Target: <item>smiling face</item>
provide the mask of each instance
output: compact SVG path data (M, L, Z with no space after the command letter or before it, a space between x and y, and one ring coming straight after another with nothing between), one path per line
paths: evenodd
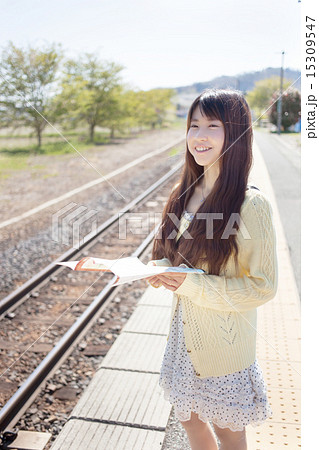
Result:
M197 164L206 168L210 167L216 163L215 166L220 165L218 160L222 152L225 136L225 132L223 123L217 119L211 119L205 116L203 116L198 105L194 111L191 118L189 130L187 134L187 142L189 151L193 156Z

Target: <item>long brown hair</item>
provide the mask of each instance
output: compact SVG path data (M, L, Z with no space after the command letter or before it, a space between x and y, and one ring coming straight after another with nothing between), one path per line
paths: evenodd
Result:
M195 99L189 110L187 121L187 133L194 111L198 106L203 116L221 121L224 125L225 135L224 143L219 163L219 175L212 190L198 209L196 213L223 213L222 219L214 220L213 238L206 237L206 221L197 219L195 215L187 230L192 239L186 238L182 235L177 242L175 238L178 228L178 223L185 208L204 172L203 166L198 165L189 150L186 142L186 148L185 161L180 180L171 193L163 212L161 225L154 241L152 259L168 258L174 266L184 263L193 268L198 264L208 263L208 273L219 275L221 269L225 267L228 259L232 254L237 265L238 248L235 235L231 234L227 239L221 238L232 213L240 214L240 209L245 197L249 173L252 163L252 131L250 110L244 97L239 91L229 90L215 90L211 89L205 91ZM237 220L233 225L236 230L240 228Z

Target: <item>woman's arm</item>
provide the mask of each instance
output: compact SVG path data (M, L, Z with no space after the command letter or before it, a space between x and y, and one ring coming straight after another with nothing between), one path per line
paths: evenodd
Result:
M242 245L239 262L245 268L248 274L241 277L231 277L212 275L188 274L178 288L173 291L179 295L184 295L190 298L192 302L202 307L223 311L245 311L261 305L274 297L277 289L278 273L276 250L276 237L273 224L272 209L268 200L262 193L257 193L249 198L241 214L241 218L250 235L250 239L241 239Z

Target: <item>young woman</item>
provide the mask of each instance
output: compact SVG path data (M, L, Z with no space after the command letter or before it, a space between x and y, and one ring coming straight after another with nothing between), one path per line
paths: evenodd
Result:
M256 359L256 308L274 297L277 287L276 239L269 200L260 190L247 186L252 160L252 132L250 111L242 93L230 90L207 90L195 99L189 111L187 122L187 147L184 167L180 181L173 189L163 212L162 222L154 244L151 264L171 266L185 265L189 267L204 269L205 274L186 273L172 273L149 278L149 282L155 287L163 286L174 292L169 336L160 374L160 382L166 398L174 405L176 415L186 430L192 450L217 450L217 442L209 422L212 422L222 450L243 450L247 448L245 430L248 424L261 424L271 413L261 369Z

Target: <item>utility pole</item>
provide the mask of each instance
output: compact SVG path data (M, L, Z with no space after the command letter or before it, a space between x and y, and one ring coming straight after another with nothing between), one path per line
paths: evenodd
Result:
M281 132L282 114L282 99L283 87L283 83L284 67L283 69L284 63L284 56L285 52L283 50L282 52L281 70L280 79L280 95L277 104L277 133L279 136Z

